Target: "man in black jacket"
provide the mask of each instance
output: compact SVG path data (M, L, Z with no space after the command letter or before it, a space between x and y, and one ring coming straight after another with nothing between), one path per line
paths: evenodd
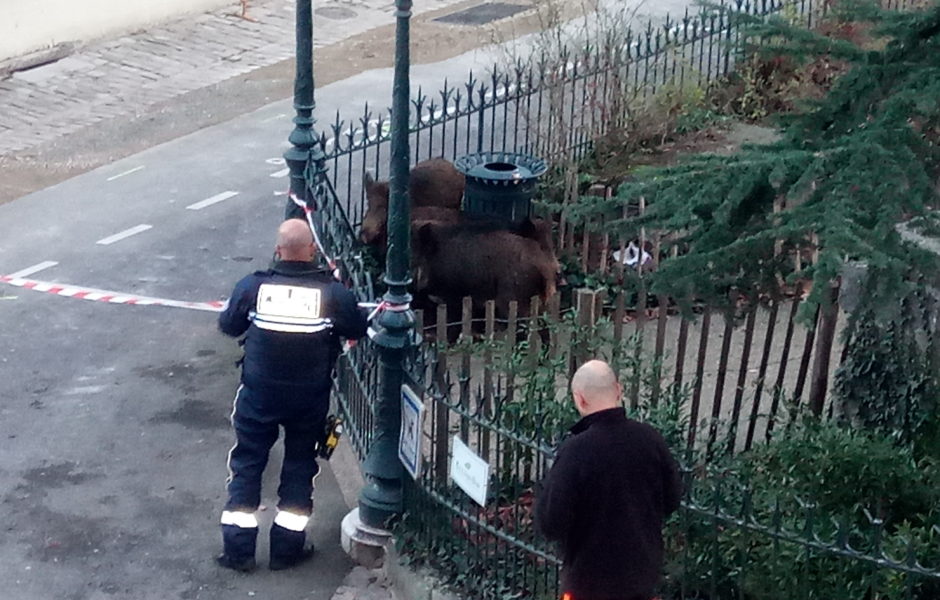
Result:
M569 600L651 600L660 579L663 560L662 526L665 518L680 506L681 486L677 465L661 435L650 426L627 418L621 400L621 386L607 363L595 360L581 366L572 378L571 389L575 405L582 418L571 430L571 436L562 445L537 497L535 513L536 524L546 538L559 543L562 557L562 591Z
M237 440L229 455L228 499L221 517L224 552L216 560L223 567L243 571L254 569L258 523L254 513L260 505L262 476L270 450L283 426L285 433L283 462L280 479L278 511L270 532L270 569L278 570L294 566L312 555L312 548L305 548L305 531L312 509L313 480L318 471L316 447L324 435L334 365L341 349L340 338L357 339L366 334L367 322L351 292L314 264L315 246L307 222L290 218L279 227L275 251L276 261L271 269L250 274L237 283L227 306L218 319L220 331L235 338L245 333L241 383L236 395L232 421Z

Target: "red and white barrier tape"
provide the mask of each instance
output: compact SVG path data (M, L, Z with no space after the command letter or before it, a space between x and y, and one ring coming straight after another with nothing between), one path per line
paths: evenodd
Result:
M290 199L294 204L302 209L315 241L318 250L327 262L335 278L339 281L340 275L335 260L327 254L317 232L312 219L313 210L309 208L306 202L302 200L293 193L288 190L288 195Z
M154 305L205 311L212 312L221 312L225 306L225 301L196 302L175 300L128 294L113 291L19 278L15 278L8 276L0 276L0 282L35 291L48 293L61 296L117 304L142 305Z
M220 300L204 302L197 302L176 300L129 294L114 291L13 277L8 276L0 276L0 283L6 283L13 286L39 292L43 292L65 297L116 304L138 305L143 306L153 305L213 312L222 312L226 305L226 301ZM362 308L369 308L373 309L368 318L370 322L381 310L405 310L399 305L391 305L383 300L382 302L361 302L357 304Z

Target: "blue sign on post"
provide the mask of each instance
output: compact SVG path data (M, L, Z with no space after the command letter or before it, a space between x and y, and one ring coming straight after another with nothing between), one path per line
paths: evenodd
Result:
M402 409L401 428L398 452L400 460L413 479L417 479L420 473L422 456L421 447L423 428L424 405L418 397L408 385L402 385L401 392Z

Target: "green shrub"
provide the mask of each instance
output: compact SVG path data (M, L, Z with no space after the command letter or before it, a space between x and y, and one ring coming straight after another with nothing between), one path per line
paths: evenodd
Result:
M911 449L877 434L845 428L832 423L805 419L796 421L769 444L732 458L726 469L697 477L692 499L698 510L687 511L670 523L667 592L677 597L683 588L688 597L743 598L751 600L903 600L935 600L940 581L910 575L862 557L881 560L884 552L896 563L905 563L915 556L925 568L939 568L940 480L936 464L926 459L916 460Z
M798 422L771 443L736 458L734 466L749 483L755 494L772 496L784 491L801 498L815 502L821 512L834 515L856 514L865 508L876 511L876 515L889 523L898 523L905 520L918 523L940 504L940 483L936 466L929 460L916 461L910 447L897 445L892 440L876 434L806 418Z

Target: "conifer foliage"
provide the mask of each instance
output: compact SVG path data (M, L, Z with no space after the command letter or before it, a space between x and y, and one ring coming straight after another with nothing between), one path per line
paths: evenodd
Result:
M757 51L783 53L807 59L827 53L849 61L852 67L817 104L787 120L782 140L772 145L748 147L730 156L696 155L676 166L639 171L611 199L587 198L571 208L571 218L617 237L638 235L640 228L670 234L665 243L679 245L679 255L663 261L660 269L651 275L652 292L677 298L698 297L716 302L727 301L729 288L778 294L779 282L795 272L793 250L817 243L819 261L814 265L804 264L802 274L815 280L807 309L818 302L847 259L866 263L878 290L894 292L913 270L926 271L937 258L903 242L896 229L897 223L928 212L940 199L940 5L911 14L882 11L869 4L855 4L852 8L853 19L871 21L875 34L888 41L875 51L789 25L779 17L751 26L751 39L774 40ZM643 197L647 206L645 215L623 218L624 206L636 206Z

